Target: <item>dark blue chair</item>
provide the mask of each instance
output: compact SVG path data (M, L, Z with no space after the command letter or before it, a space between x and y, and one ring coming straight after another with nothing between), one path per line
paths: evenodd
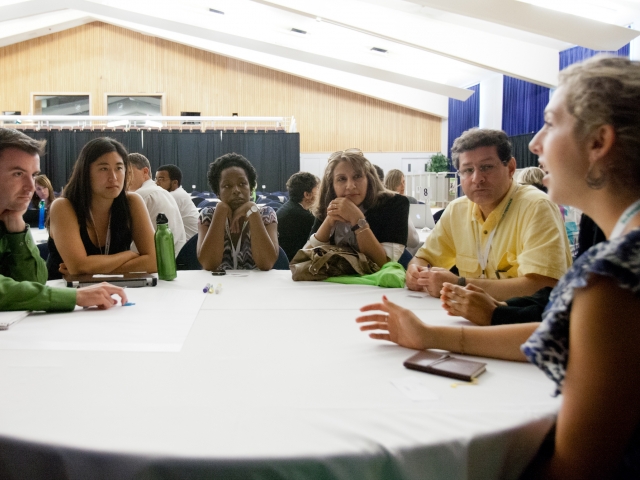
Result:
M276 202L269 202L265 205L268 206L272 208L277 212L280 207L284 206L280 203Z
M270 194L266 195L266 198L270 200L275 202L282 203L280 198L279 197L279 196L273 194Z
M218 202L214 200L208 200L206 199L201 202L201 203L197 205L197 208L201 209L207 207L215 206Z
M445 209L442 209L433 214L434 222L435 223L437 223L442 215Z
M192 197L192 201L194 205L194 206L198 207L200 203L202 203L205 199L202 197Z
M405 248L404 252L398 260L398 264L399 262L405 269L405 271L408 267L409 262L412 260L413 256L409 251Z
M49 254L48 244L49 243L45 242L43 243L37 244L37 247L39 251L41 258L46 262L48 258Z
M177 270L201 270L202 267L197 258L197 247L198 235L197 233L187 241L180 251L176 259L176 264Z
M289 261L287 256L285 252L282 248L283 247L279 247L279 254L278 258L273 267L273 269L280 270L289 270Z

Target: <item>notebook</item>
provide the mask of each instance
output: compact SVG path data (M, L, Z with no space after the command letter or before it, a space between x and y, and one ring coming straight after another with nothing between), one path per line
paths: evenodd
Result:
M16 323L24 318L29 315L30 311L6 311L4 312L0 312L0 330L8 330L10 326Z
M157 277L146 273L124 273L122 274L96 274L74 275L64 275L67 287L78 288L93 285L97 283L106 282L121 287L128 287L132 288L150 286L157 286Z

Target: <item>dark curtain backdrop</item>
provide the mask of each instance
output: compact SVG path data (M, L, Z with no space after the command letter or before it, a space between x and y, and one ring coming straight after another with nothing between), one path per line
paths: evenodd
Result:
M447 156L451 159L451 148L455 139L459 137L466 130L479 126L480 106L479 93L481 88L479 84L467 88L474 92L466 101L462 101L449 98L448 136L448 145Z
M630 44L627 44L617 51L597 51L578 46L570 48L560 52L559 59L559 66L561 71L570 65L594 56L599 53L607 53L625 57L629 57L630 51Z
M520 135L510 136L509 139L512 145L512 154L516 159L517 168L524 168L532 166L539 166L538 160L538 156L529 151L528 145L536 133L528 133Z
M543 125L543 112L549 100L549 88L541 86L511 77L505 75L503 81L503 110L502 129L510 136L520 135L524 134L537 132Z
M210 190L207 180L208 165L216 158L224 154L233 152L244 155L256 168L258 176L258 190L273 191L286 191L286 182L290 176L300 170L300 140L299 133L270 132L232 132L210 131L204 132L150 131L41 131L23 130L26 134L34 138L47 140L46 154L41 161L41 169L51 180L55 190L59 192L69 179L75 162L82 147L92 139L103 136L108 136L122 142L130 153L136 152L145 155L150 161L154 177L157 166L165 164L175 164L183 171L183 187L189 192L195 184L198 191Z

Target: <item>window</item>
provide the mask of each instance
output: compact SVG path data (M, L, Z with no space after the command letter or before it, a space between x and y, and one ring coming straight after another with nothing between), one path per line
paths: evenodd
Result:
M114 95L107 95L107 115L112 116L158 116L162 115L163 95L148 95L136 96Z
M90 115L90 98L89 94L32 94L34 115L62 115L69 116ZM76 123L72 121L51 121L50 124L61 125L72 125Z

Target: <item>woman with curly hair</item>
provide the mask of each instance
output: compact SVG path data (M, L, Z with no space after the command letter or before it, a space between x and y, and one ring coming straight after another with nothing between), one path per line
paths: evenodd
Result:
M203 208L199 216L197 253L199 261L206 270L253 269L270 270L278 259L279 249L277 234L277 218L274 210L269 206L259 207L251 200L251 193L257 185L257 175L255 169L244 156L234 153L229 153L218 158L209 166L208 179L210 187L220 200L215 207Z

